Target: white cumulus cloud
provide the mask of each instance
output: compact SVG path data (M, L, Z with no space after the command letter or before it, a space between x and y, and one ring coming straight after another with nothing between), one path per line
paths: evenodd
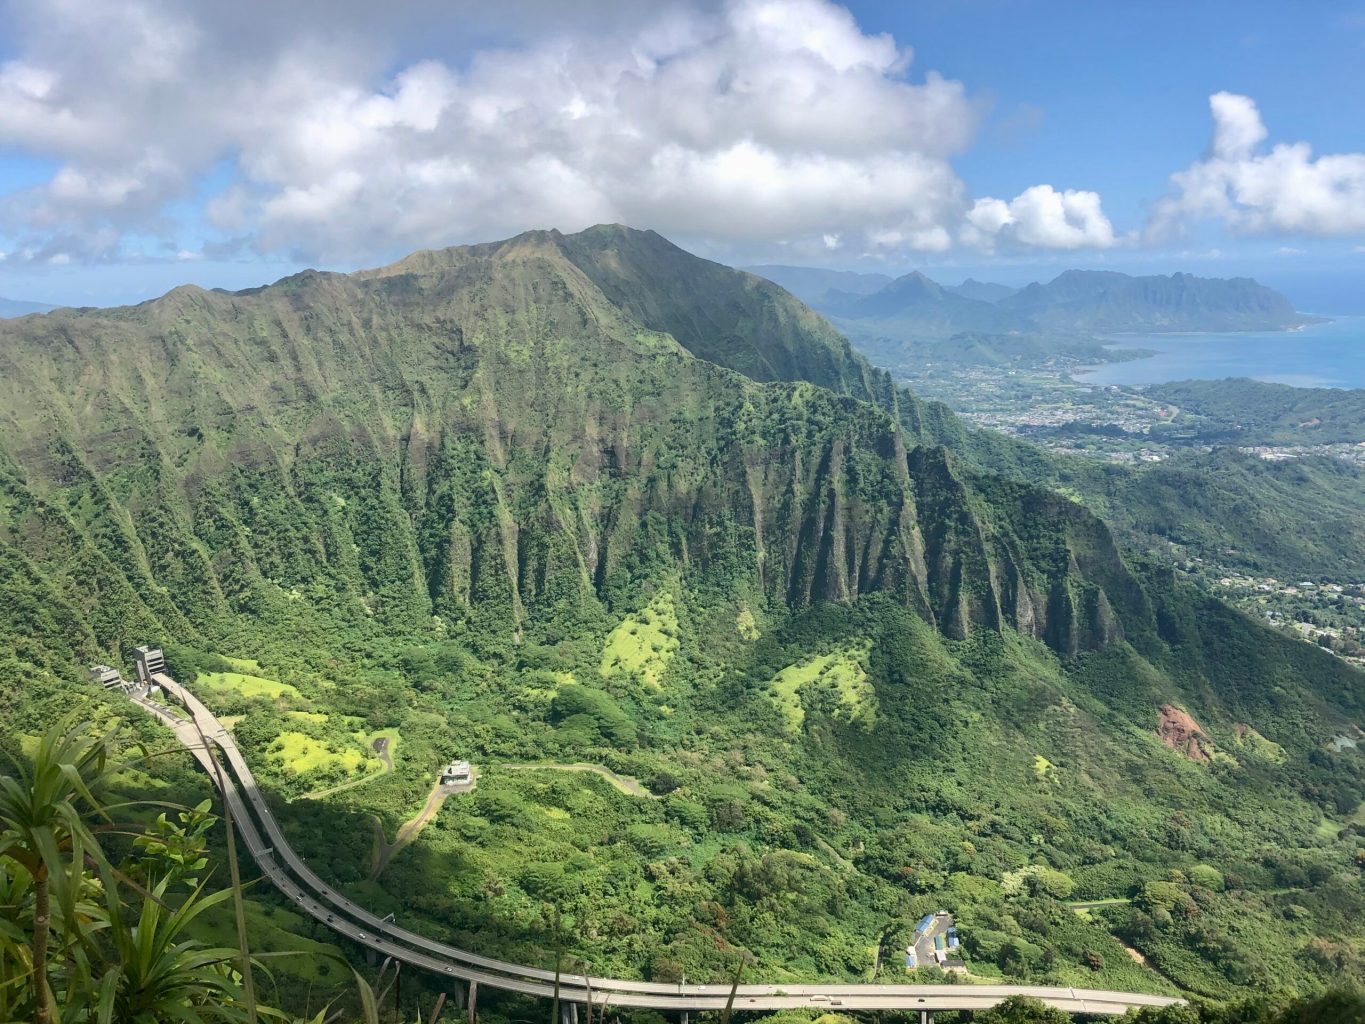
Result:
M0 147L55 162L57 169L45 184L0 198L0 242L23 259L111 259L129 237L168 251L267 252L338 262L369 262L411 249L499 237L536 226L573 230L600 221L621 221L701 243L715 252L781 251L883 257L948 250L957 240L1055 248L1111 245L1115 237L1094 193L1032 187L1011 201L971 200L951 161L973 142L981 109L963 83L914 67L912 51L889 35L865 32L848 10L829 0L599 0L589 5L524 0L489 6L469 0L416 0L386 9L360 0L237 0L229 5L202 0L39 0L16 8L9 60L0 62Z
M1157 241L1201 219L1217 218L1239 233L1328 236L1357 234L1365 230L1365 152L1315 156L1308 142L1276 143L1267 151L1261 146L1269 136L1253 99L1221 91L1209 98L1215 130L1209 156L1172 175L1172 193L1157 204L1148 228L1149 237Z
M962 83L912 69L912 52L888 35L864 32L847 9L825 0L733 0L718 7L648 5L615 28L600 22L586 30L556 21L543 36L460 55L393 61L394 40L364 5L343 0L327 5L323 32L315 4L281 5L254 0L228 5L157 0L49 0L21 22L13 58L0 65L0 145L59 162L47 184L0 199L0 237L20 238L27 252L47 259L58 240L80 259L80 238L98 236L106 253L108 232L161 238L175 250L184 244L186 205L214 231L258 249L332 260L363 260L396 251L499 236L532 227L576 228L612 219L725 245L807 245L823 250L834 237L845 251L942 250L970 204L950 160L972 142L979 110ZM200 193L210 175L218 186L207 198Z
M1103 210L1100 195L1094 191L1074 190L1058 191L1048 184L1030 187L1008 202L997 198L979 198L968 211L961 235L965 242L991 250L1000 242L1013 242L1028 246L1063 250L1110 247L1118 242L1113 227Z

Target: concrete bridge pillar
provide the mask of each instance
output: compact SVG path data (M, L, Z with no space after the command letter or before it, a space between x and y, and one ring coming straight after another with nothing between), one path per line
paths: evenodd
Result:
M685 1010L680 1011L680 1024L689 1024L689 1011Z
M569 1002L561 1002L560 1007L560 1024L579 1024L578 1004Z
M933 1024L934 1019L932 1010L919 1010L920 1024Z
M468 984L467 1011L467 1016L468 1024L475 1024L476 1020L476 1005L478 985L476 981L471 980Z
M464 1009L466 1006L466 991L465 986L462 982L456 981L452 981L449 988L448 1000L449 1004L455 1009Z

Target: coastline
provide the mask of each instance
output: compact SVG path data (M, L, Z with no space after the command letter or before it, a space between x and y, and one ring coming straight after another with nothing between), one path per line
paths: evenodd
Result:
M1293 328L1254 331L1124 332L1104 335L1097 338L1116 358L1074 368L1069 374L1076 383L1094 386L1116 385L1130 387L1186 380L1217 380L1240 377L1303 388L1365 389L1365 314L1324 318Z

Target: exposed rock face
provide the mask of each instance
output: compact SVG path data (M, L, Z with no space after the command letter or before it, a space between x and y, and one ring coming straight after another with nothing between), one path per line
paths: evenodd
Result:
M1197 722L1186 712L1170 704L1160 706L1159 713L1158 734L1166 745L1200 763L1208 763L1211 759L1213 745Z

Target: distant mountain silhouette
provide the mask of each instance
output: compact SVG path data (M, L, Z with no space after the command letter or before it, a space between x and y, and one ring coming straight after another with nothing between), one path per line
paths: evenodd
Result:
M0 296L0 318L9 318L21 316L33 313L47 312L56 307L45 304L9 299Z
M1032 320L1041 327L1096 331L1139 331L1160 332L1280 329L1304 325L1317 319L1297 313L1287 298L1249 278L1202 278L1182 273L1135 277L1116 272L1069 270L1045 285L1035 283L1000 301L1000 307Z
M750 272L778 284L809 305L818 308L821 302L832 293L843 293L857 295L871 294L890 284L894 278L886 274L845 271L778 265L763 265L742 268Z
M1137 277L1113 271L1068 270L1046 284L1034 283L1021 289L969 279L957 286L942 286L917 271L888 282L880 275L786 267L759 267L751 271L775 280L854 335L878 333L894 336L944 337L959 333L1104 332L1165 332L1286 329L1313 322L1316 318L1296 312L1287 298L1249 278L1215 279L1181 273Z
M952 293L966 298L995 303L1016 293L1018 289L1013 287L996 283L978 281L972 278L967 278L962 284L955 286L945 286L946 290Z
M1031 326L1018 315L989 303L955 294L917 271L895 280L876 292L861 296L844 293L831 293L819 309L837 320L874 321L887 329L896 328L917 333L944 336L965 332L1004 333L1026 330Z

